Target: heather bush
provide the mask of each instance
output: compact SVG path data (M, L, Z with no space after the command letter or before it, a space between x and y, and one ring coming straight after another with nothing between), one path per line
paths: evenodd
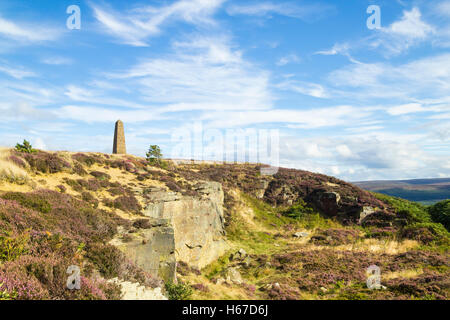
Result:
M100 189L101 187L101 186L100 182L96 179L87 179L89 180L78 179L77 181L79 185L80 185L84 188L91 191L96 191Z
M151 228L151 225L149 219L138 219L134 221L132 225L134 226L132 227L143 229L147 229Z
M90 175L94 176L95 177L99 180L107 180L111 179L111 176L106 173L98 171L93 171L89 173L91 174Z
M64 178L64 182L68 185L74 190L78 192L82 192L83 188L77 180L70 179L68 178Z
M28 277L25 273L8 273L0 271L0 281L3 285L0 289L8 293L9 297L14 299L21 300L40 300L49 298L49 294L36 279Z
M22 168L26 168L26 162L25 164L24 160L17 156L13 155L9 156L8 160L15 164L17 166Z
M42 213L49 213L52 208L50 203L39 195L35 193L25 193L13 192L9 192L2 195L1 198L8 200L13 200L17 202L24 207L32 209Z
M414 223L406 226L400 230L400 236L405 238L417 240L422 242L426 244L433 242L440 244L445 244L450 245L450 235L443 225L438 223L433 223Z
M82 195L82 200L87 202L91 204L94 208L97 208L99 203L99 201L89 192L83 192Z
M131 194L131 193L128 188L125 188L121 186L116 186L118 187L113 187L108 189L107 191L112 195L115 196L127 194Z
M70 163L61 158L55 153L50 153L40 151L30 154L25 154L24 157L32 169L44 173L55 173L60 172L66 169L70 169L71 167Z
M125 258L120 250L113 246L108 244L107 245L91 244L87 249L87 258L96 266L99 271L106 279L109 279L120 276L121 266Z
M139 213L142 209L142 208L138 201L134 196L130 195L126 196L121 196L114 199L113 204L114 208L129 212Z
M74 163L73 168L73 172L78 175L83 176L87 175L87 172L80 163Z
M2 288L4 284L2 283L0 283L0 301L5 300L14 300L17 296L18 295L14 292L11 293L7 290Z
M89 167L96 163L100 164L104 163L104 161L102 157L95 155L91 154L91 155L84 154L82 153L78 153L73 155L72 154L72 159L77 161Z
M57 187L61 193L65 193L67 189L64 185L58 185Z

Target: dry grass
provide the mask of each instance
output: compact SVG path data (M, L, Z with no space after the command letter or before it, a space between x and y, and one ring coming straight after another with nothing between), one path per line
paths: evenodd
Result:
M373 253L383 253L393 255L406 252L411 250L419 246L419 242L412 240L395 241L393 240L371 239L364 239L366 240L356 242L351 244L342 245L336 246L332 246L310 245L304 248L304 250L315 250L330 249L338 251L370 252Z
M10 149L4 148L0 148L0 181L4 181L10 183L22 185L28 183L29 179L28 173L23 169L11 162L8 158L10 155Z
M422 269L408 269L406 270L402 270L394 272L384 273L382 273L382 278L383 280L387 280L399 278L414 278L419 276L424 273Z

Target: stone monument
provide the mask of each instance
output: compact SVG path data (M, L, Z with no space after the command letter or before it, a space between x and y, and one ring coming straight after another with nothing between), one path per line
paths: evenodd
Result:
M119 119L115 124L115 129L113 147L113 154L126 154L126 146L125 141L124 126L123 122Z

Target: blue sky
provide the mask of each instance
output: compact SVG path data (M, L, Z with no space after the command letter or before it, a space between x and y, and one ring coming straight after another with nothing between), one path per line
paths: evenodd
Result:
M332 1L259 1L233 0L99 1L1 0L0 8L0 145L12 146L26 138L40 149L111 152L114 121L121 118L125 123L128 153L143 155L150 144L159 144L166 155L170 155L176 143L173 138L174 133L187 132L196 124L219 133L234 129L277 129L279 133L279 165L333 175L348 180L450 177L450 1L362 0ZM81 29L72 31L66 27L67 8L77 4L81 11ZM370 5L379 5L381 12L381 29L368 29L366 22L370 15L366 11Z

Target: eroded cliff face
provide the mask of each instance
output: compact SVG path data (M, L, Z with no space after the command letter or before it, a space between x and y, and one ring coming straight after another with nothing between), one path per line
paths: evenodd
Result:
M224 195L221 184L216 182L200 182L195 185L195 190L199 196L182 196L172 192L168 192L157 188L150 189L148 196L150 201L144 211L144 215L151 218L162 219L167 219L174 230L175 252L176 259L187 263L191 266L197 268L202 268L216 259L225 252L227 246L225 240L223 205L224 199Z
M225 238L223 207L224 195L221 184L216 182L200 182L195 185L196 196L187 196L161 188L154 187L142 190L148 202L142 213L146 218L146 226L128 234L126 242L123 240L124 230L111 242L120 249L134 262L146 271L167 281L175 280L176 261L183 261L192 267L200 269L217 259L226 251L227 245Z

